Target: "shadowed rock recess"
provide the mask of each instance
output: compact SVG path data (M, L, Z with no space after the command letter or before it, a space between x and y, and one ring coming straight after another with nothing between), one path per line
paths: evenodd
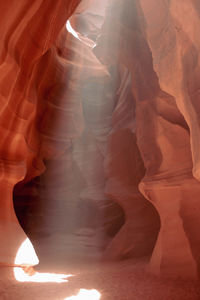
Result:
M199 119L200 107L200 39L199 35L200 19L200 3L195 0L119 0L101 1L59 0L55 1L43 0L0 1L0 135L0 264L14 265L17 251L24 240L29 236L41 262L45 260L46 252L55 261L59 260L59 254L65 246L65 260L74 261L115 261L124 259L148 257L147 271L155 275L175 278L179 277L197 279L200 268L200 123Z

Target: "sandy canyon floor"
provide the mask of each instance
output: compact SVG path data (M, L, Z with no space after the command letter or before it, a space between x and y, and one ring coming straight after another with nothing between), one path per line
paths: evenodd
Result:
M67 275L72 274L73 276L67 278L67 281L62 283L50 282L18 282L13 275L13 269L0 267L0 299L3 300L62 300L66 299L81 300L95 300L98 298L87 297L83 298L75 297L71 298L79 293L80 289L85 289L89 290L94 289L98 291L101 295L101 300L200 300L200 282L196 281L172 280L160 279L150 276L145 272L146 260L141 261L129 260L113 263L99 263L87 261L83 263L62 260L60 255L56 261L48 261L48 256L46 256L46 262L42 265L38 266L38 272L62 273Z

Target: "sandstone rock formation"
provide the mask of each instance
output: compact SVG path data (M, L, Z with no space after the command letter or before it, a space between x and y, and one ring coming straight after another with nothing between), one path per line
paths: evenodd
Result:
M13 263L18 249L26 237L25 234L19 225L13 207L12 193L14 185L25 178L28 180L38 175L44 170L43 159L60 152L64 152L67 147L66 143L62 137L62 132L56 139L56 143L54 143L54 134L47 124L47 115L51 115L51 104L47 105L47 109L44 114L44 98L48 98L47 87L49 92L53 93L59 85L61 90L63 75L58 66L60 61L58 50L55 41L59 33L65 24L66 20L70 17L80 1L58 1L54 3L39 0L32 3L28 1L12 1L8 3L1 2L0 7L3 15L0 22L1 38L1 64L0 79L1 115L0 119L1 143L1 219L0 224L1 246L0 259L2 263ZM50 66L56 69L49 79L47 79ZM77 133L80 129L75 125L75 131L71 127L72 135ZM56 118L57 108L55 112L54 118ZM43 85L40 79L45 80ZM80 110L76 110L77 115ZM46 81L49 85L45 86ZM53 63L57 61L57 65Z
M196 263L199 259L198 255L199 243L197 235L198 219L198 207L197 202L199 190L198 175L198 145L197 105L198 99L194 97L197 69L191 66L198 57L195 45L197 38L195 34L195 23L191 12L191 22L183 22L183 16L186 10L193 11L195 21L198 22L197 5L189 1L180 2L152 1L119 1L112 3L108 12L108 21L105 22L102 36L99 40L96 52L102 60L109 64L115 64L120 62L126 66L132 74L132 89L136 105L136 130L137 142L146 170L144 177L139 184L140 190L146 198L154 204L160 216L161 222L161 227L154 251L150 263L150 271L156 274L163 274L173 276L196 276ZM115 29L115 34L109 31L110 23ZM108 54L110 48L114 53L110 53L110 60ZM194 92L190 91L192 85Z
M17 250L26 236L19 224L14 211L12 196L14 185L16 202L25 195L34 201L41 201L38 196L46 198L45 204L59 202L60 208L53 206L52 213L58 221L51 223L47 233L60 231L83 234L88 231L90 236L101 235L102 242L100 246L103 258L108 260L151 255L149 271L158 275L189 277L196 278L199 261L200 240L198 235L199 215L198 197L200 193L199 174L199 132L198 107L199 44L198 29L200 8L196 1L134 0L110 0L107 8L98 13L97 6L90 6L90 1L69 1L59 0L54 3L44 0L38 0L31 4L27 1L12 1L8 4L0 4L3 15L0 21L1 39L0 90L2 105L0 116L1 145L0 150L1 166L0 235L2 246L0 250L0 262L13 264ZM75 32L75 37L66 30L65 23L69 20ZM42 194L38 189L37 180L44 183L47 192ZM65 207L68 220L65 225L65 214L60 212ZM83 211L87 211L85 218L81 215Z

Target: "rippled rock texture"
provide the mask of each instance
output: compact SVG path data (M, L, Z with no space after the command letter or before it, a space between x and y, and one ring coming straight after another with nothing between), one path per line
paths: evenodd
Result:
M13 207L13 187L17 213L23 226L29 232L42 232L50 235L61 233L82 237L81 243L88 244L98 251L103 259L111 260L150 255L149 272L159 275L197 278L199 263L200 240L198 235L200 206L198 202L200 194L199 173L199 107L198 103L199 51L200 44L198 32L200 7L196 0L118 0L93 4L86 2L57 0L54 4L44 0L38 0L31 4L27 1L12 1L0 5L3 15L0 21L1 36L0 95L2 102L0 116L1 146L0 150L1 174L1 190L0 235L1 239L0 262L13 263L18 248L26 236L19 225ZM32 226L24 207L34 207L36 222ZM72 26L75 32L70 34L65 25L69 19Z

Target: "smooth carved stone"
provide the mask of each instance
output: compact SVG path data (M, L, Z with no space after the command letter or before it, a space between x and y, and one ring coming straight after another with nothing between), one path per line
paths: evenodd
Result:
M138 185L145 172L143 163L137 146L135 134L135 102L131 90L131 79L130 72L125 68L119 68L120 82L117 92L117 102L112 115L112 129L109 135L108 142L108 149L105 164L105 168L107 180L105 190L108 197L119 204L123 209L125 216L125 222L121 229L111 241L104 253L103 258L115 260L130 257L138 257L146 255L151 255L157 236L159 228L159 218L154 208L142 195L138 189Z
M160 184L157 188L153 184L147 183L143 188L143 184L141 182L141 190L144 188L145 192L148 196L149 200L153 202L159 213L161 221L161 226L157 242L148 269L148 271L156 275L161 275L169 277L197 278L197 266L190 245L190 239L189 239L191 232L185 229L188 220L184 218L183 214L180 212L184 209L182 204L183 200L188 201L191 196L195 196L196 192L199 192L200 187L196 180L187 180L189 179L178 182L173 182L170 186L168 182L162 185ZM188 191L192 188L194 192Z
M106 68L101 64L93 53L91 47L79 33L79 39L63 30L58 38L56 46L59 50L59 55L55 57L52 64L52 53L48 53L41 61L40 69L50 63L48 70L41 75L44 85L40 90L40 100L38 107L37 117L41 135L42 143L34 145L34 141L29 140L35 149L39 148L39 152L34 158L34 165L41 170L44 157L47 169L41 180L45 182L46 191L42 193L43 200L49 205L45 210L44 221L41 226L45 230L44 234L51 234L61 232L66 232L72 234L82 226L89 226L99 230L100 240L104 243L102 236L104 231L114 232L121 224L116 224L122 214L119 207L112 201L106 198L104 191L105 177L103 166L104 157L106 153L107 136L110 130L112 113L115 100L113 92L113 83ZM29 169L25 180L30 182L31 176L35 175L33 168ZM62 76L55 76L58 68ZM37 126L30 128L37 134ZM79 182L78 177L82 177L83 183ZM114 214L119 211L119 216ZM92 220L90 214L95 218Z
M200 22L199 13L199 8L197 2L188 0L181 3L176 0L167 3L162 0L158 1L154 0L148 1L140 0L147 26L146 32L149 45L152 52L154 68L159 78L160 86L163 90L173 96L180 111L184 117L190 130L190 146L192 154L193 166L192 168L194 177L199 178L199 122L198 118L199 112L199 83L198 79L199 75L199 40L197 30ZM188 11L188 18L186 23L183 17ZM151 13L148 12L151 6ZM155 11L152 7L156 7Z
M48 172L52 183L57 174L65 174L62 168L57 172L55 161L67 163L65 171L69 175L75 164L85 182L76 193L76 200L95 203L97 209L105 216L108 211L106 205L123 209L125 218L123 225L106 247L103 258L116 259L150 253L155 245L149 266L149 271L154 274L175 277L196 278L200 260L199 254L200 240L198 235L199 221L200 172L199 87L199 6L196 1L162 0L115 0L109 2L102 31L93 50L100 27L94 31L95 23L90 14L92 25L91 33L88 25L82 34L77 32L78 40L66 31L65 24L70 17L78 31L77 15L88 9L89 0L84 1L76 0L72 1L60 0L51 2L42 0L32 2L12 0L8 3L2 1L0 9L3 13L0 20L0 101L1 105L0 118L0 189L1 193L0 206L0 237L2 245L0 252L0 263L14 264L17 251L26 237L18 222L13 208L12 195L14 186L21 180L23 185L45 171L46 165L56 167ZM109 213L106 223L114 225L122 219ZM63 184L61 180L60 193L64 199ZM99 222L90 222L91 226L99 226ZM160 230L157 241L155 242L159 226ZM67 188L74 184L70 181ZM94 41L90 40L90 32Z
M195 202L198 211L199 207L195 199L199 198L199 183L193 177L192 172L198 179L198 143L199 128L197 119L198 109L197 101L198 97L192 97L197 74L197 68L191 67L198 58L197 50L199 46L195 32L199 21L198 12L194 4L186 0L183 5L176 0L168 2L164 1L138 1L130 0L126 2L120 0L111 2L107 12L101 35L98 40L97 46L94 50L98 57L107 65L122 64L128 68L132 75L132 90L136 103L135 121L137 144L146 169L144 177L139 185L142 193L155 207L160 215L161 225L158 239L155 246L149 268L152 273L159 275L189 277L197 277L197 265L199 244L194 223L198 226L197 217L192 223L192 208ZM186 10L191 12L190 19L194 16L195 24L193 21L187 22L183 21L182 15ZM109 23L115 30L109 30ZM116 242L115 249L121 246Z
M1 197L0 204L1 208L0 233L1 244L0 255L0 262L13 265L17 251L26 237L26 236L19 224L14 211L12 197L14 185L25 177L27 172L34 171L30 178L39 174L45 169L41 162L34 167L32 166L39 151L41 155L40 161L42 161L46 154L40 145L41 141L40 133L37 126L36 132L29 130L34 121L37 110L37 101L40 92L41 82L38 84L38 68L41 58L52 46L59 33L79 3L79 0L69 1L60 0L53 3L46 1L37 0L33 3L25 1L16 1L14 0L8 3L1 2L0 9L3 15L0 21L0 32L1 36L0 47L0 100L1 104L0 121L1 143L0 151L1 167L0 182ZM29 140L34 147L30 147L26 142ZM31 263L27 261L24 263Z

